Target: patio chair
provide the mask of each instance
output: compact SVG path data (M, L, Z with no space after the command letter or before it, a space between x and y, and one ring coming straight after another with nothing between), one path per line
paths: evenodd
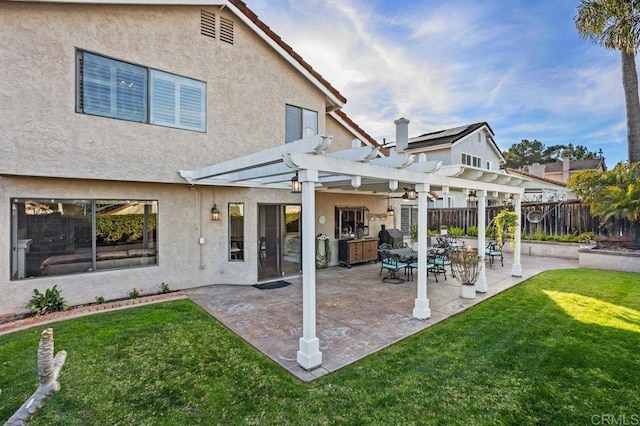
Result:
M436 280L437 283L438 281L437 275L435 272L436 265L431 261L434 259L430 259L428 255L426 269L427 267L427 277L429 272L433 273ZM413 281L413 270L418 268L418 263L417 261L413 261L409 263L408 263L407 267L409 274L409 279Z
M499 257L501 262L501 266L504 267L503 258L503 254L501 249L497 243L496 239L489 239L487 243L485 251L485 255L489 258L489 266L491 267L494 262L494 257Z
M401 261L399 255L390 253L384 250L379 250L380 255L382 260L381 265L381 270L380 275L384 269L389 272L383 277L382 281L385 282L397 283L398 284L404 282L404 278L400 277L397 273L401 270L406 270L408 264Z
M459 249L463 249L465 245L464 241L461 241L457 236L451 235L447 235L446 240L452 252L458 251Z
M432 249L427 253L428 263L434 264L431 270L436 278L437 283L437 274L443 274L445 280L447 279L446 274L446 266L450 266L452 276L455 276L451 265L451 261L448 248L438 247Z

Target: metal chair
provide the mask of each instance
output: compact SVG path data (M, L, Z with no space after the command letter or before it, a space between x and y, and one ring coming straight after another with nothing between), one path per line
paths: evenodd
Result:
M504 267L503 258L503 254L501 249L497 243L496 239L489 239L487 243L485 251L485 255L489 257L489 266L491 267L494 262L494 257L499 257L501 262L501 266Z
M448 248L438 247L432 249L427 253L428 263L433 264L432 271L433 272L437 283L437 274L443 274L445 280L447 280L446 273L446 266L449 266L451 269L452 276L455 276L451 265L451 261Z
M384 276L382 280L383 282L400 283L405 282L404 278L400 277L397 273L401 270L406 270L408 264L400 260L400 256L396 254L392 254L385 250L379 250L380 255L382 260L382 265L380 275L382 272L382 270L387 270L388 274Z

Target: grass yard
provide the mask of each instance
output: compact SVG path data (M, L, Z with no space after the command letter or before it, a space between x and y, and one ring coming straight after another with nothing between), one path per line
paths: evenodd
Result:
M33 425L354 424L564 424L640 424L640 276L636 274L588 270L556 270L539 275L471 309L339 371L308 383L301 383L229 331L190 301L179 301L90 316L53 324L56 350L66 349L68 357L60 378L62 388L34 418ZM41 327L0 337L0 419L6 420L37 387L36 353Z

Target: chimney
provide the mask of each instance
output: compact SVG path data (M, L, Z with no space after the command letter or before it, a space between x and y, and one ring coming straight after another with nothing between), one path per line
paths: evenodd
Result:
M545 177L546 166L543 164L538 163L534 163L528 166L527 165L528 173L529 173L535 176L541 177Z
M562 159L563 166L562 169L562 182L566 183L569 177L570 163L570 157L568 156L563 156Z
M408 149L408 124L411 122L407 119L403 118L398 118L400 119L394 121L396 128L396 152L400 153Z

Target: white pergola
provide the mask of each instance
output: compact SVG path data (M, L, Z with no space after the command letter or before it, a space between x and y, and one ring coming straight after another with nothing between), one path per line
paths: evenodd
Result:
M514 208L520 222L522 197L528 178L462 165L442 166L440 162L426 161L426 155L399 154L388 156L381 156L377 147L366 145L355 139L350 150L327 152L331 142L331 136L317 135L196 170L180 171L180 175L191 184L221 186L256 187L290 190L292 177L297 174L302 185L302 253L315 253L315 191L341 192L357 190L361 193L385 194L398 188L414 185L418 197L418 235L427 235L427 208L428 192L434 190L448 191L451 187L476 191L478 202L478 225L486 223L486 198L488 193L513 194ZM323 359L316 333L316 276L315 256L303 256L302 266L303 276L303 335L300 339L297 360L301 367L310 370L320 366ZM427 269L422 266L427 264L427 240L423 238L418 240L417 296L414 303L413 316L419 319L429 318L431 313L427 296ZM511 272L513 276L523 276L520 260L520 225L516 229L516 244ZM482 265L476 287L478 292L487 292L487 285L485 271ZM485 245L485 226L478 226L478 246L480 251Z

